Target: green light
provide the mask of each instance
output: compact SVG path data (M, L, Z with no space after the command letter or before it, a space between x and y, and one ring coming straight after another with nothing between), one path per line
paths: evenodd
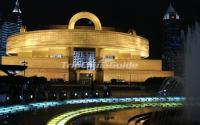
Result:
M183 106L183 104L181 103L151 103L143 102L145 103L135 104L118 104L118 105L116 104L104 106L100 106L87 108L77 110L69 112L67 112L58 116L55 117L49 121L47 125L65 125L71 121L73 119L87 114L101 112L115 110L125 109L130 108L136 108L153 107L164 107L162 108L171 107L171 108Z

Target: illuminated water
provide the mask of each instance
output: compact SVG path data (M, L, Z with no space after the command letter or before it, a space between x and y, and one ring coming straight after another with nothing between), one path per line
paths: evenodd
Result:
M46 125L49 120L55 116L64 112L75 109L78 107L80 107L80 105L76 105L78 106L67 106L56 108L52 108L44 110L27 112L20 113L13 115L9 115L8 118L2 121L1 120L1 125ZM118 111L101 113L95 115L91 115L83 117L74 121L74 125L125 125L130 117L131 117L140 113L143 113L151 111L157 109L146 108L144 109L135 109ZM84 107L87 107L85 104Z
M199 24L196 23L192 28L188 28L188 31L186 40L186 44L185 69L185 82L184 84L185 88L185 92L187 99L186 113L187 112L188 119L192 121L196 121L200 123L200 117L199 119L200 113L200 83L200 74L199 76L200 68L200 28Z

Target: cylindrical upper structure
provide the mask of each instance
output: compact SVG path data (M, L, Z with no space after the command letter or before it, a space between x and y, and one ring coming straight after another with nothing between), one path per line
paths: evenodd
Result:
M58 55L61 49L62 55L66 56L68 55L66 50L70 47L92 48L101 49L103 50L102 53L105 53L110 50L114 50L114 52L120 53L127 54L131 57L147 58L149 55L149 44L148 40L135 34L124 33L107 30L102 30L101 23L97 16L89 12L79 12L73 16L70 20L68 25L68 29L64 29L60 28L56 29L41 30L33 31L22 33L9 37L7 41L7 54L14 54L20 56L25 54L18 54L21 53L28 53L28 55L32 55L31 53L39 52L41 56L45 54L45 57L51 57L48 53L49 50L56 49L58 53L53 53ZM84 18L88 19L93 22L94 26L94 30L91 30L91 28L78 29L74 29L77 21Z
M59 29L57 30L43 30L27 32L12 36L8 38L7 45L7 53L9 54L14 53L16 54L22 52L31 52L36 50L36 51L56 48L59 49L59 48L76 47L98 48L107 49L113 49L126 50L134 54L132 55L137 55L145 58L149 56L149 45L148 40L139 36L134 35L130 35L125 33L109 31L86 30L73 30L63 29Z

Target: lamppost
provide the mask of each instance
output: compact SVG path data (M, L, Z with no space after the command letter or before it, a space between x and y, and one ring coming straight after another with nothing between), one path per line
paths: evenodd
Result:
M24 60L25 61L21 62L24 66L27 66L25 65L29 63ZM25 76L25 69L24 71L24 78Z
M22 95L23 96L20 96L23 104L25 102L24 95L24 88L26 83L25 78L25 69L24 71L24 85L23 83L21 90L22 88L22 93L21 91ZM24 66L27 66L25 65L29 63L24 60L25 61L21 62Z
M94 87L93 74L89 74L89 78L91 89L91 95L93 98L94 94Z
M131 86L131 72L130 75L130 79L129 86Z

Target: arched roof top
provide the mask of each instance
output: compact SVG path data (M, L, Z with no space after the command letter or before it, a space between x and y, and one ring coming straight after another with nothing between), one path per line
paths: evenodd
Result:
M100 20L99 20L97 16L92 13L88 12L78 12L80 13L76 13L70 20L68 25L68 29L74 29L75 25L75 23L79 20L84 18L88 19L94 23L95 29L96 30L101 30L102 29Z

